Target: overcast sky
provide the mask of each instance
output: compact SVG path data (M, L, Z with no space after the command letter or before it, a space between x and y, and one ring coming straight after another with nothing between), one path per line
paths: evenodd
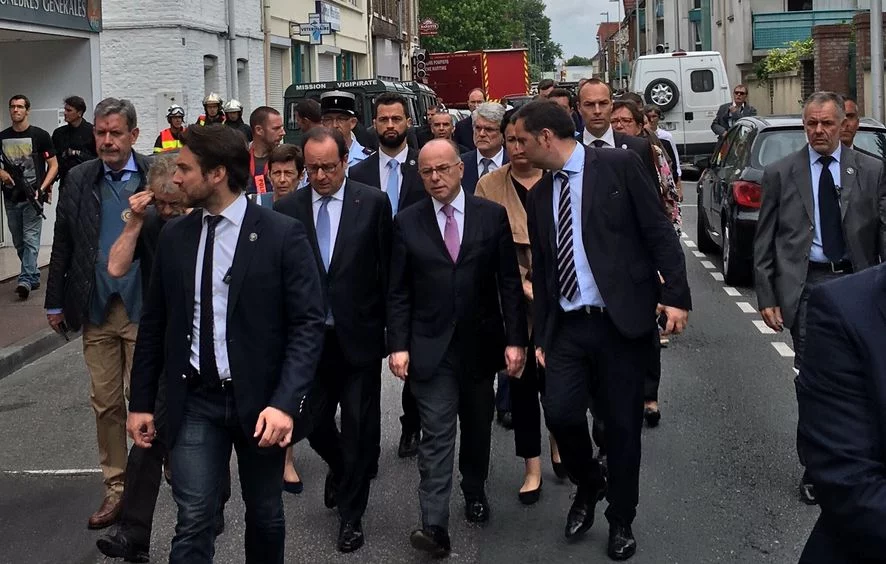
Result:
M590 57L597 52L596 35L599 24L606 21L605 11L609 12L611 21L618 21L620 2L605 0L547 0L546 14L551 20L552 40L562 45L564 57L567 59L573 55Z

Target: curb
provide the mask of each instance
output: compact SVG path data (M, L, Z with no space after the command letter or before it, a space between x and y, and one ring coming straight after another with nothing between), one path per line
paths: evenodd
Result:
M0 348L0 379L3 379L26 365L59 348L69 342L48 327L8 347ZM80 335L76 334L71 336L76 338Z

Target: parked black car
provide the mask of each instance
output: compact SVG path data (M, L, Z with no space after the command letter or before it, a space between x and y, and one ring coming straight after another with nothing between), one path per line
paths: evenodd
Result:
M717 144L711 156L696 160L697 167L703 170L697 185L698 199L697 243L700 251L708 253L722 251L724 279L730 285L744 285L752 283L753 243L763 188L760 183L766 166L801 149L807 142L801 116L764 116L741 118ZM875 121L863 117L854 143L857 148L886 159L886 127Z

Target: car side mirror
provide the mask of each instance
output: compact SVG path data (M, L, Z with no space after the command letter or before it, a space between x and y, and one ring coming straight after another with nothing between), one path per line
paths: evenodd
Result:
M694 166L700 170L709 168L711 163L709 162L711 161L710 156L697 156L694 160Z

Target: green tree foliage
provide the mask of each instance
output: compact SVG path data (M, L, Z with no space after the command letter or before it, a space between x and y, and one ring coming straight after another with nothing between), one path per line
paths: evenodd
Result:
M788 72L792 71L799 70L801 57L813 54L814 45L812 37L808 39L800 41L790 41L788 49L774 49L770 50L766 57L760 61L755 66L755 73L759 81L765 81L774 73Z
M565 61L565 66L591 66L592 62L591 58L584 57L576 55Z
M517 47L529 47L533 71L554 69L556 59L562 55L561 45L551 41L550 32L550 19L544 14L545 4L543 0L472 0L468 2L461 0L423 0L420 6L420 19L431 18L439 24L438 36L421 38L422 46L432 52L444 52L464 50L499 49Z

